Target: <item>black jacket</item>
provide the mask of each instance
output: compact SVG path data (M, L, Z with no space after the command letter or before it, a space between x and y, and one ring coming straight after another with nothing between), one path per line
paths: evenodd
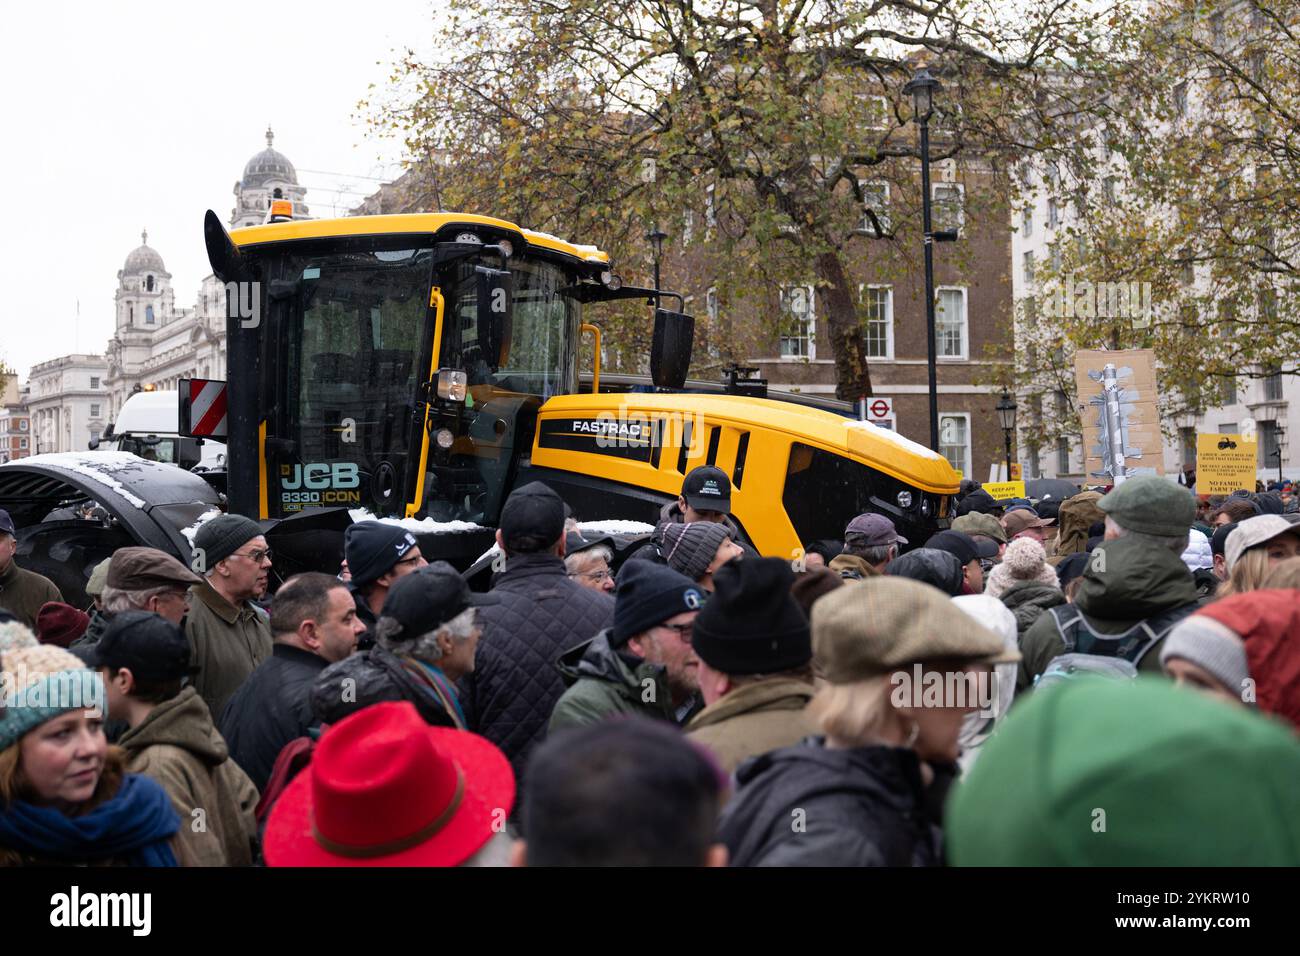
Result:
M305 735L315 722L310 705L310 691L318 676L329 662L317 655L286 644L275 643L271 657L258 666L232 696L220 715L219 729L229 748L230 756L248 775L260 792L265 787L278 754L287 743Z
M543 740L552 710L567 686L555 663L561 653L585 641L612 624L614 603L612 596L579 585L566 576L563 560L552 555L520 555L507 558L506 569L497 576L491 592L501 603L480 608L481 637L476 650L474 671L459 681L459 697L468 727L496 744L509 757L519 782L529 753Z
M796 745L771 752L743 763L736 772L737 793L723 814L719 829L720 839L728 846L731 866L935 866L941 864L938 800L923 787L919 760L912 750L882 746L837 750L826 749L824 738L810 737Z

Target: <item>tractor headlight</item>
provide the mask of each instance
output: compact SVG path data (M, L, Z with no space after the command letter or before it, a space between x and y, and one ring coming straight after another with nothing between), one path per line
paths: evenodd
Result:
M913 497L911 492L906 490L898 492L896 499L898 506L902 509L907 510L911 508L913 503Z
M441 369L438 374L437 381L437 393L439 398L452 401L461 402L465 401L467 390L467 373L461 370L447 369Z
M435 435L435 441L438 447L444 451L450 449L453 445L455 436L451 430L447 428L440 428Z

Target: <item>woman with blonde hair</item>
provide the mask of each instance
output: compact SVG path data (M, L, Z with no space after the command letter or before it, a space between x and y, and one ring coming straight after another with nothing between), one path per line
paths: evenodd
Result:
M1262 515L1241 521L1225 542L1225 564L1228 574L1227 582L1215 592L1218 598L1261 589L1274 566L1300 554L1300 527L1289 522L1280 515Z
M905 578L882 576L848 584L821 597L812 608L813 653L826 678L807 710L823 734L749 760L736 770L737 791L718 829L733 866L939 866L942 795L954 776L965 715L993 707L992 665L1020 657L934 586Z
M170 840L179 830L178 818L161 786L146 777L126 773L123 752L108 745L102 729L104 698L102 679L66 650L7 634L0 644L0 690L6 706L0 724L0 866L58 866L79 865L176 866Z

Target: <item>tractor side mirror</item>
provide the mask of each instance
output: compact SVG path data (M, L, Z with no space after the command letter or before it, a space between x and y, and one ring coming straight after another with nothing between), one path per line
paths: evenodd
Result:
M657 388L680 389L685 383L692 355L693 345L694 317L686 314L656 308L650 363L652 381Z
M508 355L511 336L512 318L512 276L510 272L476 265L477 293L477 319L478 343L481 355L493 372L498 370Z

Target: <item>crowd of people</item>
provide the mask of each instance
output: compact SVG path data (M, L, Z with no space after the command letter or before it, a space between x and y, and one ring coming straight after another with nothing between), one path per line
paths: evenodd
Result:
M909 542L886 513L853 516L839 540L807 542L792 554L760 556L730 517L730 479L719 468L694 469L649 536L633 541L583 532L557 493L539 482L515 489L501 510L490 590L477 594L453 566L424 558L416 537L398 522L364 521L348 527L339 573L298 573L268 595L273 555L258 523L226 514L200 524L193 540L200 573L155 548L127 546L92 570L85 611L65 603L51 582L18 566L14 523L0 510L0 859L5 865L268 866L812 866L1300 864L1300 503L1291 485L1206 499L1163 477L1141 477L1063 498L998 500L965 481L948 528Z

